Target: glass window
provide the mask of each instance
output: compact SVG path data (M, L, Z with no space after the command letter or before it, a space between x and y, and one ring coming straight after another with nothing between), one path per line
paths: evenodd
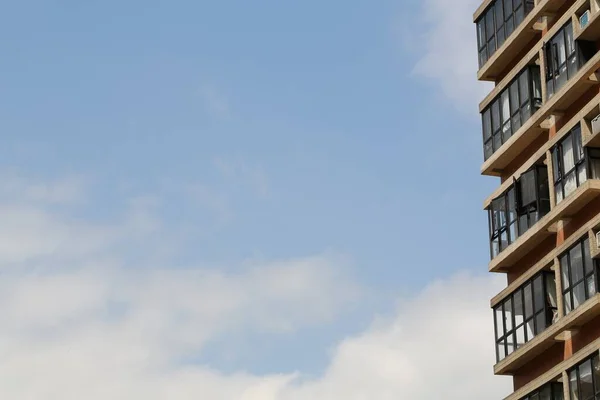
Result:
M488 212L489 214L491 257L494 258L516 240L542 217L548 213L550 209L549 192L547 172L547 167L543 165L537 165L530 170L522 174L520 178L501 196L493 200Z
M494 308L496 333L497 362L501 360L542 332L553 323L551 316L556 308L551 300L552 296L547 290L555 286L553 273L544 271L527 282L510 295L499 305ZM552 284L548 284L551 280Z
M546 75L549 97L563 86L569 79L573 77L578 70L579 66L575 44L573 36L573 27L570 21L548 42L544 49L546 61L547 74Z
M558 382L551 382L531 393L527 396L520 400L563 400L563 387L562 383Z
M479 57L479 66L482 67L485 63L504 42L511 34L524 20L526 15L534 8L533 1L529 0L497 0L490 5L477 22L477 29Z
M570 396L572 400L595 400L600 399L600 383L598 371L599 356L597 352L595 354L572 369L568 371Z
M574 191L587 180L587 161L586 151L583 147L581 141L581 130L579 124L559 143L552 149L552 160L553 160L556 201L558 204Z
M539 68L538 66L528 66L516 77L482 113L482 123L484 127L484 153L486 160L494 152L498 150L532 115L532 110L537 110L541 105L541 86ZM537 93L532 99L531 93ZM491 129L487 128L491 125Z
M597 268L595 262L590 256L589 243L589 239L586 237L565 253L559 257L562 281L562 290L565 307L565 314L567 314L575 309L598 292L597 283Z

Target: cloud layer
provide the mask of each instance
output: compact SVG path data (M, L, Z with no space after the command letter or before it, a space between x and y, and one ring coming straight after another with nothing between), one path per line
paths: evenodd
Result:
M476 32L472 17L473 13L480 4L482 0L424 0L421 9L421 17L413 28L420 36L419 57L413 71L416 75L429 79L442 96L453 104L456 109L469 115L476 115L477 105L491 89L491 85L477 81L477 53Z
M490 311L486 306L489 297L501 287L501 281L464 275L434 283L414 297L399 299L396 314L374 319L373 324L360 335L341 339L332 351L330 362L322 376L309 378L303 373L261 376L250 372L242 365L237 373L225 374L199 361L211 342L230 334L259 336L284 335L307 326L330 323L340 312L360 299L364 291L344 273L345 259L323 255L268 262L249 262L223 269L199 264L181 268L167 263L138 265L128 262L128 245L147 242L149 254L157 245L152 238L170 235L143 202L132 202L124 217L113 224L102 225L89 220L75 219L69 206L58 212L52 206L63 190L72 193L81 191L60 183L44 185L51 196L29 196L39 184L15 177L11 185L21 187L19 200L13 196L0 201L0 214L5 222L0 228L3 244L0 248L0 314L0 397L15 399L144 399L148 400L185 399L301 400L316 399L431 399L443 393L445 399L488 398L508 393L507 381L491 376L493 353ZM303 342L286 356L302 351Z

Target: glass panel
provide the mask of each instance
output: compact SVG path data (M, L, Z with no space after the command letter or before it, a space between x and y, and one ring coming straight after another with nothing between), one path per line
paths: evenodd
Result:
M594 179L600 179L600 161L597 159L592 159L590 160L591 166L591 178Z
M504 9L506 18L509 18L510 16L513 12L512 2L510 0L506 0L504 4Z
M570 55L575 52L574 40L573 33L573 27L571 23L570 23L565 27L565 31L567 39L567 55Z
M596 384L596 393L600 392L600 361L598 356L597 356L592 359L593 366L593 370L594 380Z
M575 164L574 150L572 140L572 135L562 142L561 146L562 150L562 160L563 172L567 173L574 168Z
M566 254L559 259L560 263L562 281L562 285L563 289L564 290L570 287L570 278L568 266L568 258Z
M582 243L583 253L583 259L585 266L585 271L586 275L592 272L593 268L593 261L590 254L590 248L589 239L585 239Z
M512 128L513 132L516 132L521 126L521 117L520 113L518 113L512 117ZM599 170L600 172L600 169Z
M507 337L506 344L506 354L507 356L513 353L515 349L514 344L514 340L513 335L510 335L508 339Z
M487 38L485 36L485 21L483 17L477 24L477 29L478 45L480 49L487 42Z
M536 335L535 331L534 320L532 317L532 319L527 321L525 325L527 336L528 340L531 340Z
M576 370L573 370L569 372L569 385L571 397L571 400L579 400L577 386L577 375Z
M521 24L524 19L524 11L523 7L521 7L515 11L515 26L517 26Z
M487 38L488 40L492 38L494 35L495 31L494 18L494 14L493 9L491 9L487 12L486 16L486 20Z
M505 21L505 28L507 38L514 30L514 25L513 18L509 18L509 19Z
M595 277L592 275L586 279L586 285L589 298L590 297L596 294L596 288L595 281Z
M536 322L536 334L540 334L542 332L546 329L546 319L545 314L546 313L542 312L539 314L537 314L535 318Z
M492 120L492 124L493 132L495 132L499 130L501 124L500 117L500 104L499 100L497 100L492 104L491 108Z
M554 39L557 45L558 49L558 55L557 53L559 66L566 62L566 49L565 38L563 32L560 32L555 39Z
M507 248L509 244L508 235L508 231L502 231L500 235L500 249L501 251Z
M492 133L491 118L491 113L489 109L484 112L482 117L483 119L483 134L484 140L486 140L490 138Z
M574 47L573 34L572 25L565 27L566 41L566 56L570 55L575 51Z
M555 187L555 195L557 204L561 202L564 199L562 186L563 185L559 184Z
M579 186L584 183L587 179L587 172L585 163L579 166L578 165L578 170L577 174L578 180L577 186Z
M563 387L562 383L557 383L552 385L553 399L551 400L564 400L564 396Z
M524 304L525 318L528 319L533 315L533 306L532 287L530 283L525 286L523 290L524 294Z
M485 46L479 53L479 64L481 68L486 62L487 60L487 49Z
M529 87L530 89L529 80L529 75L527 70L526 69L519 77L519 82L520 100L520 104L523 104L525 101L529 99Z
M502 140L504 144L512 135L511 125L510 120L505 124L503 125L502 132Z
M519 100L519 82L517 79L516 81L512 83L509 89L510 95L510 104L511 114L513 114L518 110L521 103Z
M570 292L568 292L564 295L563 299L565 311L565 315L566 314L570 313L573 309L572 305L571 300Z
M573 171L573 172L565 176L563 182L564 196L567 197L577 189L576 172L577 171Z
M522 290L517 290L513 296L514 321L516 327L520 325L524 322L524 313L523 294Z
M536 197L535 176L535 171L530 171L523 174L519 179L521 195L521 206L524 207L531 204L536 202L537 196Z
M547 384L540 392L540 400L552 400L552 396L551 387L548 385Z
M543 277L539 276L534 280L533 284L534 296L534 310L536 313L544 308L544 294L542 278Z
M555 148L552 152L553 173L553 178L555 182L559 179L561 167L559 163L559 150Z
M575 309L585 302L586 298L585 297L585 282L582 282L574 287L573 292L573 309Z
M504 16L502 8L502 0L498 0L500 1L496 1L495 8L496 26L498 27L497 30L499 30L499 27L503 25L504 23Z
M592 375L592 369L591 360L589 360L580 365L579 369L580 389L580 395L582 399L587 400L589 399L592 400L594 399L594 391Z
M519 348L526 343L525 336L525 328L524 326L520 326L516 331L516 340L517 340L516 344L516 348Z
M500 338L504 335L503 322L502 308L503 307L499 306L494 311L496 323L496 339Z
M541 83L540 71L539 67L536 67L531 70L532 77L533 95L534 99L538 100L538 104L535 105L538 107L542 105L539 102L541 102L542 98Z
M583 265L582 252L581 245L577 245L569 251L569 258L571 269L571 282L576 283L583 279L584 275L583 269Z
M501 100L502 122L504 123L508 121L510 117L511 113L510 110L509 93L506 89L502 94L501 96Z
M504 359L506 357L505 344L504 339L502 342L497 344L498 357L498 361L500 361Z
M512 314L512 302L510 298L505 301L504 306L504 315L505 327L507 333L513 329Z

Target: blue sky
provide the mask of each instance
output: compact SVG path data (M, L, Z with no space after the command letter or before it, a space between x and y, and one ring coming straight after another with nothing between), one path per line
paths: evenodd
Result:
M333 269L321 285L307 284L306 298L321 296L335 298L326 316L305 317L300 305L275 307L272 313L295 317L274 331L253 323L207 335L207 342L173 358L207 366L226 375L241 371L256 376L298 373L308 378L328 373L339 342L364 333L379 318L391 318L401 298L417 296L434 281L451 281L456 274L484 275L488 258L487 218L480 205L497 182L478 173L482 158L476 93L474 46L464 43L464 31L475 34L469 20L477 2L458 1L459 18L431 23L439 16L426 9L444 1L259 1L128 1L80 2L31 0L4 4L0 26L0 116L2 169L14 185L4 190L7 204L27 204L65 229L64 242L18 253L26 272L51 276L67 264L53 265L52 260L69 259L67 271L78 271L93 260L109 260L119 278L94 277L109 287L129 274L152 275L159 264L161 271L207 272L240 278L255 267L316 258ZM469 54L458 62L439 59L435 73L419 67L419 60L441 56L431 37L454 23L462 27L449 40ZM81 238L93 231L89 249L72 255L72 235ZM473 80L449 97L447 88L467 76ZM24 283L32 273L14 273L18 282ZM310 267L307 276L319 279L320 268ZM276 305L281 299L275 295L268 300ZM310 307L303 296L294 299ZM123 228L122 236L107 238ZM51 237L54 227L44 224ZM95 300L106 305L106 296ZM17 268L12 260L6 270Z

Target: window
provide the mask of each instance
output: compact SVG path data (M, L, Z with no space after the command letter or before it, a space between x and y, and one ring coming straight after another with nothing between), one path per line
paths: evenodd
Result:
M571 400L600 400L600 361L597 353L590 358L568 371L570 396Z
M526 283L509 296L500 304L494 308L497 361L500 361L542 332L555 321L557 314L556 289L554 273L544 271Z
M477 22L478 52L479 50L479 67L481 68L494 53L498 49L502 46L505 41L518 26L522 23L526 16L534 7L534 0L496 0L483 14Z
M582 41L574 42L573 27L570 21L551 39L545 45L544 51L546 63L546 81L548 98L552 97L563 85L577 73L579 69L595 52L595 48L593 43Z
M582 146L582 136L579 124L562 140L552 149L552 153L554 176L553 175L557 205L574 191L589 178L596 179L600 179L600 149L587 149Z
M483 111L482 115L484 150L484 157L486 160L506 142L531 116L542 104L540 69L536 66L529 66L522 71L492 103Z
M598 292L597 273L597 268L590 254L590 247L589 238L586 237L569 250L559 257L562 281L564 306L565 315L569 313L585 302L585 301Z
M489 214L491 257L494 258L545 215L549 212L550 208L548 177L547 168L542 165L537 165L525 173L501 196L493 200L488 210Z
M533 392L520 400L564 400L563 385L561 382L552 382L548 384Z

